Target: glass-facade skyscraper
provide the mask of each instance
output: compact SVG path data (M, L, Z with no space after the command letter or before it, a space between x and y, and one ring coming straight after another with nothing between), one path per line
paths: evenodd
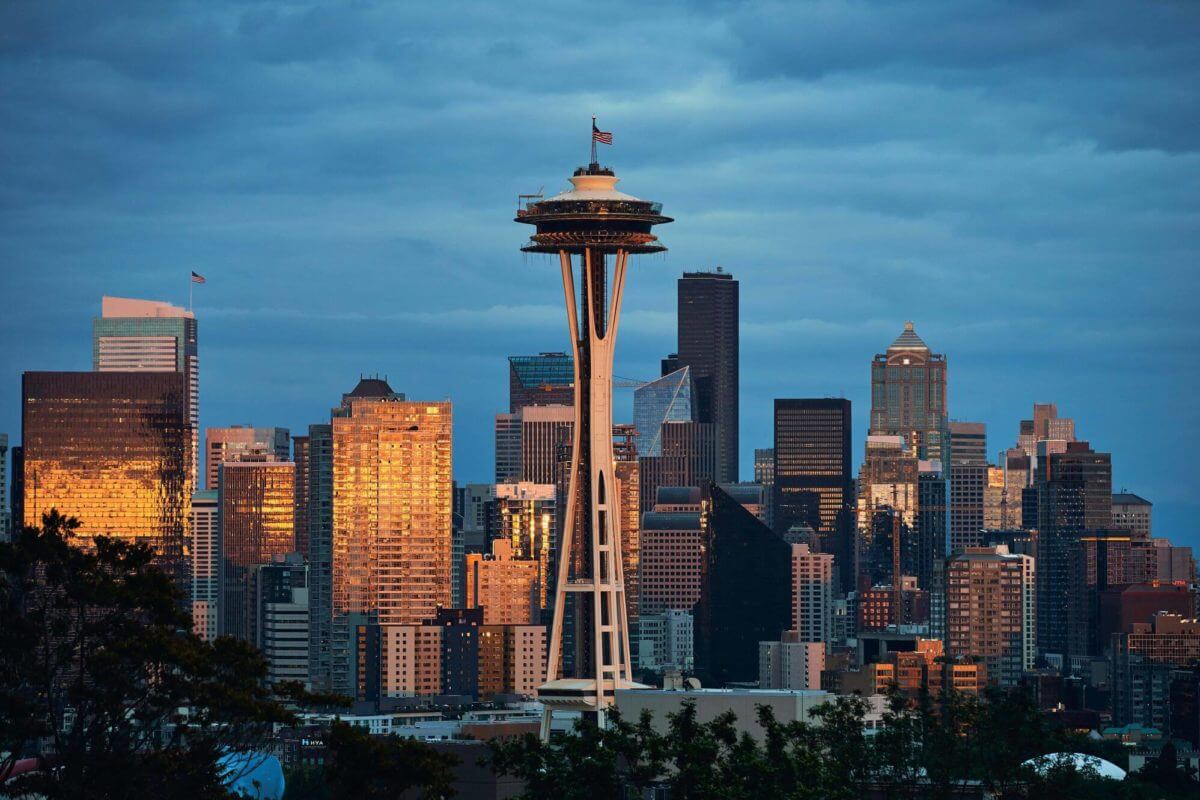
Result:
M192 311L163 302L113 297L102 297L102 316L93 320L93 370L101 372L121 371L180 372L187 377L187 417L191 428L190 445L190 484L199 490L199 374L197 322Z
M516 413L527 405L574 405L574 364L572 356L565 353L555 352L529 356L509 356L509 413Z
M713 272L684 273L678 282L677 367L689 367L695 389L696 421L716 425L716 465L715 480L719 483L733 483L738 481L739 415L739 285L732 275L719 269Z
M633 407L634 425L637 431L636 442L638 456L662 456L662 443L661 430L664 423L671 421L696 422L693 389L689 367L684 367L669 374L649 382L635 389Z
M773 518L776 531L782 533L794 525L808 525L827 541L838 533L838 526L846 520L846 511L853 506L853 479L851 449L851 404L849 400L837 398L775 399L774 404Z
M189 594L188 514L191 492L188 386L184 372L28 372L23 375L24 525L39 525L43 513L52 509L81 520L77 541L86 546L96 534L145 543L153 548L163 568Z
M911 322L907 322L901 334L887 349L886 353L874 356L871 369L872 389L872 402L869 434L901 436L909 448L921 459L948 461L947 363L945 355L934 353L916 333Z

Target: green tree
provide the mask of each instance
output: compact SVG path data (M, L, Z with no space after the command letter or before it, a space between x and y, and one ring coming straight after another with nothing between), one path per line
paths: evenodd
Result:
M193 800L227 797L217 762L224 752L256 750L274 725L292 718L265 690L266 663L252 646L226 638L208 644L190 633L191 619L182 609L182 594L155 565L149 547L98 535L87 550L71 542L80 523L51 510L40 528L25 527L12 543L0 545L0 752L10 754L0 761L0 784L9 776L18 757L34 756L42 759L41 770L19 777L5 789L39 793L51 798L184 797Z
M331 797L344 798L394 800L407 791L417 789L424 800L436 800L453 796L454 767L460 762L456 756L440 753L427 743L394 735L373 736L360 728L335 720L330 729L327 741L331 761L325 766L325 779Z

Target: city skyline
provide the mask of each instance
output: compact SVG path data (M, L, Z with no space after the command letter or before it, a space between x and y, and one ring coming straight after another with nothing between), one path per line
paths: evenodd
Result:
M428 70L436 49L402 48L390 62L372 29L381 14L401 15L383 29L403 28L405 10L348 10L323 47L309 47L299 18L280 13L246 20L237 33L198 33L165 10L149 9L118 51L105 43L111 24L87 14L38 34L40 9L5 9L5 23L57 48L42 79L32 79L33 50L14 49L0 60L7 83L31 87L2 112L12 165L5 191L19 210L0 224L10 255L0 280L5 297L24 298L2 318L0 429L17 445L22 370L88 370L90 328L104 294L185 304L189 269L209 278L196 292L202 368L201 428L251 423L303 432L364 374L385 373L398 392L454 402L456 477L461 483L490 479L493 414L505 407L507 356L567 349L556 290L534 279L540 267L511 254L520 237L508 223L517 192L536 191L548 166L584 161L587 117L594 112L616 141L604 159L679 213L671 256L649 261L632 276L616 374L650 380L675 340L675 282L682 272L724 266L742 284L740 473L749 474L753 449L770 445L773 398L843 396L853 401L856 471L867 426L869 378L864 364L913 320L926 343L949 358L949 418L987 422L990 457L1012 444L1032 402L1053 402L1078 424L1078 437L1113 455L1114 491L1125 487L1155 503L1155 534L1199 545L1187 462L1200 437L1188 400L1197 391L1197 323L1187 310L1194 274L1197 167L1189 104L1170 99L1196 80L1195 67L1178 60L1197 19L1193 10L1158 6L1113 30L1110 15L1056 9L1047 52L1060 43L1069 54L1037 60L1016 43L1044 18L1033 12L1011 20L975 6L948 14L944 31L996 30L979 52L936 46L951 34L911 31L921 9L881 10L862 33L851 9L816 20L800 9L788 26L799 39L785 49L747 8L715 32L700 25L674 25L685 46L660 65L638 51L636 28L613 75L587 60L601 41L590 33L572 62L583 88L562 92L538 80L515 99L489 101L487 88L512 77L517 58L490 52L495 76L481 75L481 27L433 28L430 42L465 46L441 63L446 104L411 122L404 114L422 105L421 89L402 86L405 66ZM253 119L243 113L269 95L280 63L319 75L331 63L378 71L379 81L351 99L322 84L288 91ZM95 107L71 92L73 70L84 57L104 66L91 79L110 105ZM179 104L142 110L160 69L180 87ZM201 60L216 60L245 83L222 115L212 105L229 86ZM538 45L519 16L501 26L512 48L527 57ZM1121 80L1133 59L1159 90L1138 101ZM168 58L154 35L196 42ZM631 392L618 395L616 419L630 420ZM632 108L625 93L653 87L648 103ZM818 42L832 30L842 44L837 58ZM17 165L53 163L72 168L43 174ZM1064 72L1079 94L1050 92ZM901 28L909 32L877 53L872 46ZM281 124L306 127L295 141L279 133Z

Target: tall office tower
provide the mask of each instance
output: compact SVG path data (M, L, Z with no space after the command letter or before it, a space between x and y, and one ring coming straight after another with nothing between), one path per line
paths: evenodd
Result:
M9 483L7 470L8 458L8 435L0 432L0 542L8 541L12 524L8 494Z
M872 404L869 434L900 435L920 458L948 461L947 407L947 361L945 355L933 353L915 332L911 322L906 322L904 331L888 348L885 354L877 354L872 361Z
M689 502L655 504L655 510L642 515L641 581L640 606L642 615L655 615L671 609L691 611L700 596L704 544L699 490L668 488L659 489L659 500L677 500Z
M1019 684L1023 672L1032 668L1037 654L1036 639L1035 561L1031 556L1010 554L1004 546L989 548L972 546L950 560L947 575L947 656L977 658L986 665L988 677L1006 687Z
M640 463L635 439L636 429L633 425L617 424L613 426L614 447L614 480L618 494L618 522L621 535L621 557L627 618L631 639L631 651L636 647L640 615L641 529Z
M732 483L738 481L739 430L739 285L732 275L718 267L714 272L685 272L678 282L678 310L677 323L678 363L680 367L689 367L695 390L697 421L713 423L717 426L716 470L714 478L717 482Z
M792 544L791 549L792 585L792 630L798 642L828 642L832 640L833 632L832 627L834 558L831 554L813 553L806 544Z
M557 707L597 713L601 725L618 687L632 685L631 650L621 563L620 501L615 483L612 425L612 364L629 254L664 252L665 248L651 232L652 226L669 222L659 204L642 201L616 190L617 176L593 161L574 173L571 190L548 199L533 198L520 209L515 221L537 227L523 251L559 256L575 371L574 418L569 485L560 553L574 554L572 542L577 536L586 554L571 577L570 558L560 558L546 683L538 692L546 708L541 737L548 740L552 710ZM558 680L568 579L576 599L575 680ZM576 293L576 259L579 265L579 289Z
M1037 562L1038 576L1037 612L1038 616L1037 637L1039 652L1060 654L1067 660L1072 656L1082 657L1086 653L1072 652L1073 644L1080 641L1079 631L1086 626L1087 610L1086 598L1072 595L1072 560L1078 551L1080 539L1089 532L1110 529L1112 519L1111 454L1094 452L1087 442L1069 442L1063 452L1050 452L1040 446L1033 493L1036 497L1038 525Z
M147 371L152 372L179 372L186 376L186 393L187 417L191 432L189 482L194 489L199 489L199 375L197 322L192 312L163 302L111 297L102 297L101 317L93 319L93 371L105 372Z
M521 460L518 481L539 484L553 484L555 475L557 447L560 443L570 442L573 434L575 410L572 406L556 405L552 406L526 406L521 410L520 441Z
M256 643L268 665L267 684L272 685L284 682L295 681L305 685L309 685L309 620L308 569L299 553L290 553L272 558L272 563L256 566L253 576Z
M1001 529L1032 528L1036 527L1036 519L1031 519L1028 525L1024 525L1023 512L1023 500L1024 490L1029 487L1032 476L1032 458L1019 447L1009 449L1001 454L1001 462L1004 472L1004 487L1001 503Z
M717 466L717 426L711 423L668 421L661 426L660 433L661 454L656 456L639 456L640 494L643 512L650 511L659 487L678 486L703 486L714 480Z
M496 528L499 537L510 543L512 557L529 562L534 565L536 609L546 609L553 597L552 555L556 525L557 507L555 486L551 484L518 483L514 484L499 484L493 487L495 512L497 520ZM539 616L535 615L522 624L540 622Z
M949 484L940 462L920 461L918 469L918 492L916 532L917 544L917 557L915 573L918 587L928 592L930 608L930 635L935 638L943 638L945 633L945 567L948 548L949 511L948 506Z
M258 428L249 426L236 425L228 427L210 427L205 430L206 478L206 489L219 490L219 469L224 462L289 461L291 451L291 438L288 429L276 427Z
M660 456L662 452L661 430L664 423L672 421L692 422L697 420L695 413L695 401L690 369L686 367L637 387L634 392L633 411L634 426L637 432L636 443L638 456Z
M951 421L949 425L950 437L950 553L964 552L965 548L979 546L981 542L981 532L985 527L984 515L985 497L988 475L986 436L986 427L984 423Z
M483 625L533 625L539 618L539 564L536 560L517 558L511 540L501 538L492 541L490 554L466 554L466 608L483 608Z
M703 567L700 598L695 607L695 658L697 672L706 686L718 687L730 682L755 681L758 676L758 642L777 641L790 626L792 601L791 546L718 486L712 486L705 519Z
M333 445L332 424L314 424L309 426L307 462L309 475L308 518L308 545L306 556L309 567L309 613L310 617L309 656L310 682L314 691L332 692L332 556L333 478Z
M848 399L774 399L774 496L773 503L774 529L781 534L794 526L809 526L821 536L823 552L833 552L840 525L847 520L846 512L854 503L851 450L851 404Z
M1176 670L1193 670L1200 657L1200 620L1184 618L1171 613L1156 613L1150 620L1132 624L1112 637L1112 677L1114 721L1120 724L1135 724L1168 731L1171 720L1170 695L1171 673Z
M989 466L984 486L983 507L983 529L991 530L1006 529L1008 521L1006 509L1006 479L1004 467Z
M310 437L306 436L292 436L292 460L295 465L294 516L295 551L306 560L308 555L310 485L311 477L308 456Z
M526 406L563 405L571 406L574 401L574 366L572 357L564 353L542 353L535 356L509 356L509 413L517 413Z
M256 642L254 627L255 615L251 578L256 567L271 563L274 558L294 551L294 463L286 461L239 462L225 461L220 467L218 496L221 534L221 617L219 633Z
M332 418L333 449L332 570L332 653L335 690L349 691L354 673L351 632L359 619L384 625L416 625L450 603L452 539L451 403L401 400L385 382L362 380Z
M507 483L519 480L521 475L521 414L515 413L496 414L494 423L495 459L494 479L496 483Z
M762 486L768 502L767 515L767 525L774 527L774 471L775 467L774 463L775 457L773 448L755 448L754 453L754 482Z
M877 583L888 582L895 586L896 559L902 575L916 572L916 551L912 533L915 528L918 508L918 486L921 460L907 448L904 438L897 435L868 435L858 483L855 585L861 588L869 588Z
M1132 538L1144 541L1150 539L1152 534L1152 503L1136 494L1125 492L1112 494L1112 527L1118 529L1129 531Z
M220 563L221 557L218 495L216 491L193 492L190 509L191 551L191 587L193 632L205 641L212 641L218 635L220 603Z
M484 552L488 529L488 521L489 509L494 508L497 483L466 484L462 489L462 508L464 543L466 552Z
M1028 476L1031 486L1035 480L1034 474L1043 442L1051 442L1048 452L1062 452L1065 448L1065 443L1076 441L1075 426L1073 419L1058 417L1056 404L1035 404L1033 408L1033 419L1020 421L1017 448L1030 458ZM1032 522L1024 527L1034 527Z
M87 546L94 535L104 535L151 545L163 568L190 597L187 517L192 488L189 465L191 434L186 376L181 372L29 372L23 374L23 512L25 525L39 525L43 514L52 509L81 520L76 541Z

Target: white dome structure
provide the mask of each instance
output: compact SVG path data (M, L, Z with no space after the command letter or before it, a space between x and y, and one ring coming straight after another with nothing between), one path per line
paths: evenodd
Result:
M1081 753L1051 753L1025 761L1022 765L1031 767L1041 775L1045 775L1054 767L1060 765L1071 765L1078 771L1094 771L1098 777L1114 780L1124 780L1127 774L1125 770L1102 758Z

